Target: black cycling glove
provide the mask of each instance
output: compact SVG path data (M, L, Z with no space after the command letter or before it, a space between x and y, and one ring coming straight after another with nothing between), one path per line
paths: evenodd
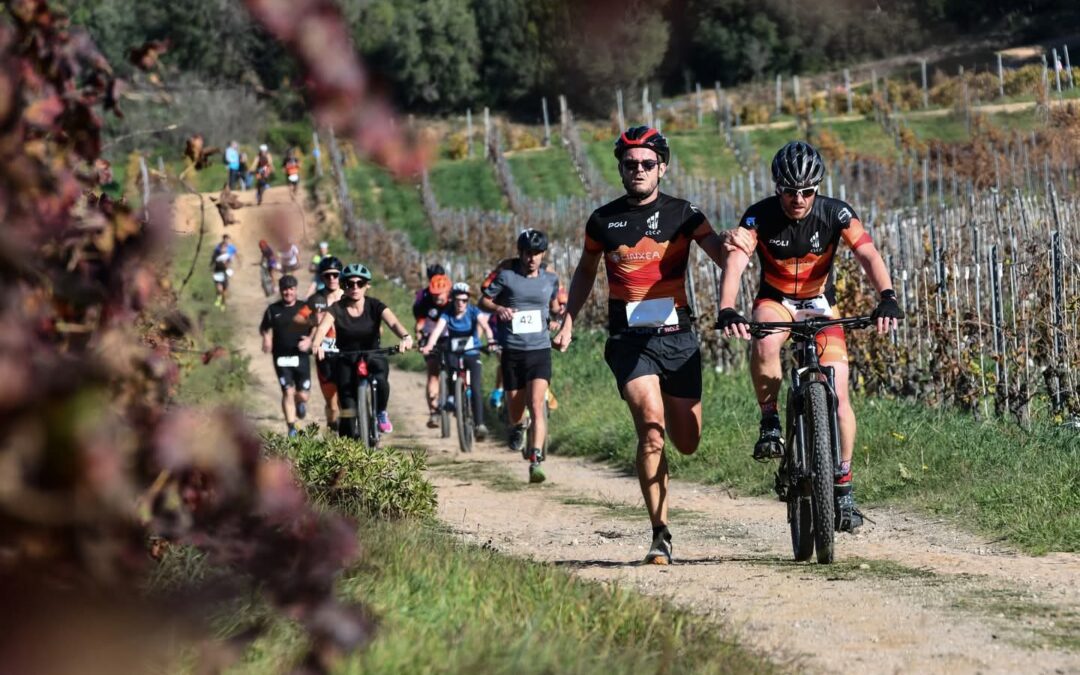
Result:
M904 318L904 313L897 302L895 290L889 289L882 292L879 303L872 313L871 318L875 320L882 318L891 319L900 319Z
M715 327L716 329L721 330L732 327L739 324L749 324L749 321L746 319L733 308L729 307L720 310Z

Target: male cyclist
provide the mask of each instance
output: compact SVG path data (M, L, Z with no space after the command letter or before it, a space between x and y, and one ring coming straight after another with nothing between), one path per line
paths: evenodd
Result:
M296 300L298 281L294 276L287 274L281 277L279 284L281 299L268 306L264 313L259 329L263 339L262 352L272 354L276 373L282 390L282 408L290 437L298 435L295 427L297 419L303 420L306 416L306 408L311 386L309 354L306 349L301 349L301 344L307 333L306 329L295 322L294 318L304 305Z
M732 251L725 264L719 304L721 308L717 324L725 334L750 339L746 320L734 308L740 279L749 261L748 252L756 248L762 271L760 287L753 305L752 320L762 322L789 322L811 316L836 317L833 262L841 238L849 248L881 297L873 313L879 334L895 329L902 316L886 265L852 207L845 202L816 194L825 171L820 153L806 142L794 141L783 146L772 159L772 173L777 193L754 204L745 212L735 236L738 249ZM851 465L856 433L856 420L850 404L848 388L849 375L847 350L843 328L838 326L824 329L817 337L820 363L834 368L842 462L835 487L837 530L854 532L864 521L854 502L851 479ZM780 351L789 334L780 333L753 340L751 351L751 377L761 412L760 435L752 454L760 461L783 456L784 450L777 400L782 378Z
M425 344L439 317L450 309L450 292L452 284L442 267L438 265L430 265L428 269L429 286L418 291L412 308L413 315L416 321L415 330L417 344ZM424 358L426 363L427 385L426 390L429 411L428 428L439 428L439 411L438 407L439 389L439 374L440 366L438 356L428 355Z
M667 169L671 154L666 139L655 129L639 125L620 134L613 147L626 195L595 210L585 226L584 248L569 289L563 326L552 343L564 352L572 340L574 322L592 290L600 259L604 260L609 289L608 312L609 337L604 356L634 420L637 433L637 475L652 526L652 544L644 562L656 564L672 563L672 538L668 528L668 466L665 451L665 436L669 436L676 449L685 455L695 452L701 439L701 358L693 315L684 287L691 242L695 242L719 265L725 253L724 241L713 229L706 217L690 202L661 193L659 184Z
M221 311L225 310L229 280L233 274L232 266L234 261L238 259L238 251L228 234L223 234L221 242L215 246L211 255L210 265L212 272L212 277L215 283L216 295L214 303Z
M529 461L529 481L535 483L543 482L546 478L541 466L547 430L543 412L547 390L551 377L551 342L548 329L551 313L558 310L557 294L559 286L558 277L541 268L548 246L548 239L542 231L528 229L519 234L517 245L519 257L509 269L503 269L483 292L480 309L496 314L508 327L502 358L503 381L506 392L511 429L509 443L512 449L521 451L525 459ZM524 420L526 405L532 420L526 440Z
M334 256L326 256L320 260L318 270L325 287L307 299L306 305L299 310L294 320L298 323L310 327L310 333L302 345L302 349L314 352L312 341L316 327L327 309L341 298L343 294L340 284L340 274L343 268L342 262ZM316 362L318 378L326 406L325 413L328 427L333 431L337 430L339 414L338 394L334 373L337 351L335 330L331 326L322 342L324 357Z
M489 343L494 339L491 330L478 307L469 303L471 294L469 284L462 282L453 284L451 292L451 308L441 315L421 349L421 353L425 356L431 354L445 330L449 338L449 348L456 351L463 350L465 363L469 370L472 387L472 404L476 438L484 441L489 431L483 421L483 393L482 364L479 350L481 333Z

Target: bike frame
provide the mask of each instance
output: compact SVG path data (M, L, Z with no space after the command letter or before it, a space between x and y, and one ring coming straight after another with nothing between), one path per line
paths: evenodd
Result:
M377 397L377 384L370 374L367 361L368 357L381 355L388 356L401 353L399 346L359 351L346 351L334 352L340 356L358 356L355 366L358 377L357 390L366 382L370 391L368 402L369 410L363 411L358 409L356 412L357 416L369 414L369 427L372 438L366 439L361 439L365 444L374 447L378 442L380 435L376 421L377 412L375 409ZM357 404L359 407L359 392L357 392Z

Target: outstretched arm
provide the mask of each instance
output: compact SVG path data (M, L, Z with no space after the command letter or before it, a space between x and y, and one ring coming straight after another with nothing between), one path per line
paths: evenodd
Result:
M567 350L572 339L573 325L574 320L586 302L594 285L599 263L602 257L602 251L595 251L583 250L581 257L573 275L568 293L568 299L562 327L553 340L553 346L563 352Z

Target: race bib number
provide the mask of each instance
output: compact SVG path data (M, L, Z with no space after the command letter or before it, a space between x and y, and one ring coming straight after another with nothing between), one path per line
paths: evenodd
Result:
M475 344L472 336L464 337L451 338L450 342L451 350L456 352L459 351L467 351L475 348Z
M674 298L658 298L636 302L628 302L626 306L627 323L629 327L657 327L677 325L678 320Z
M512 334L519 335L538 333L543 330L542 321L541 310L528 310L526 311L518 311L514 313L511 326Z
M814 317L820 317L833 318L832 308L827 299L823 296L817 296L817 297L805 299L799 299L785 298L782 303L792 315L794 321L799 321Z
M285 356L277 357L276 361L276 365L281 368L295 368L300 366L300 357L295 355L293 356Z
M218 283L224 283L227 278L226 272L214 272L212 276L213 280Z

